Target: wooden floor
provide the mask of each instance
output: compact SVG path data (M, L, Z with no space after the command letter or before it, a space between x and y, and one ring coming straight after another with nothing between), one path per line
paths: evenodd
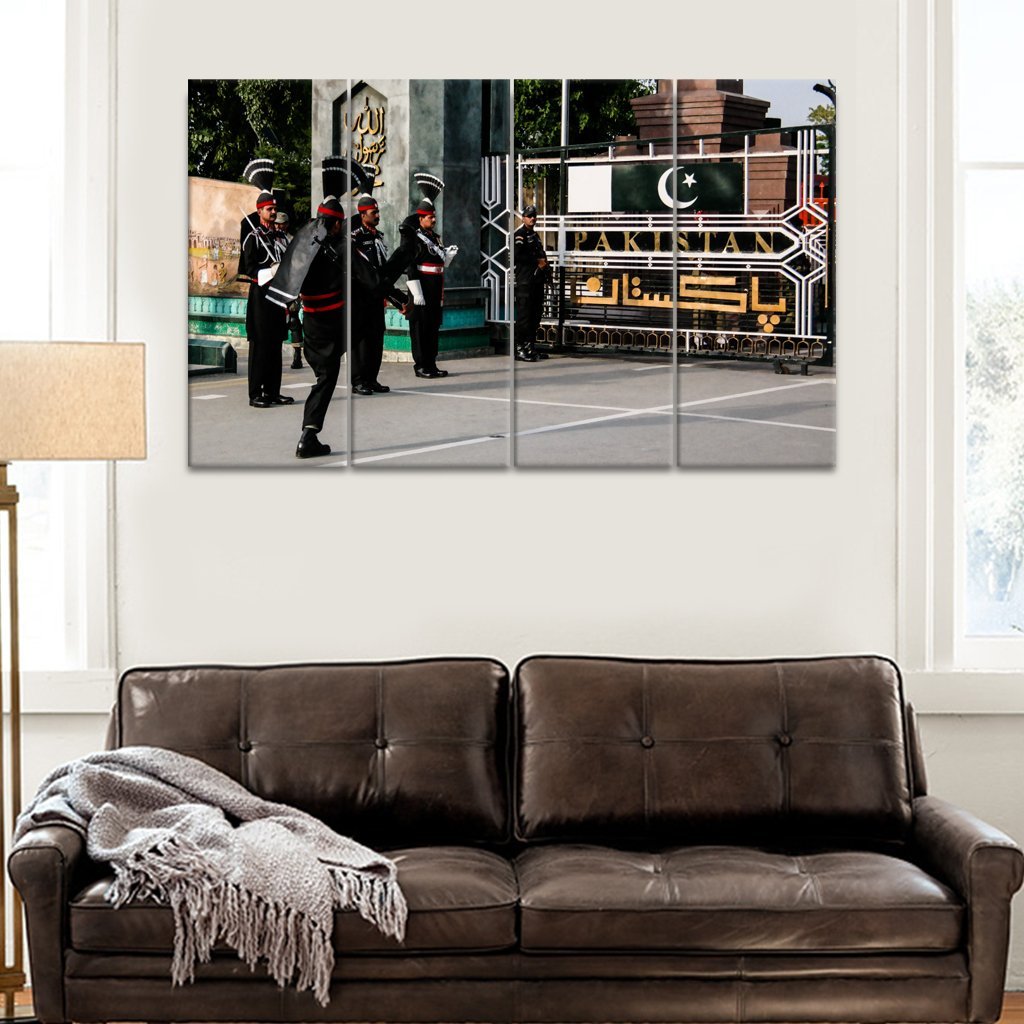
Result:
M1024 992L1007 992L1004 997L1003 1011L998 1024L1024 1024ZM17 1009L16 1016L31 1016L31 990L25 990L16 994L15 1001Z
M1004 997L1003 1011L1000 1020L1000 1024L1024 1024L1024 992L1007 992Z

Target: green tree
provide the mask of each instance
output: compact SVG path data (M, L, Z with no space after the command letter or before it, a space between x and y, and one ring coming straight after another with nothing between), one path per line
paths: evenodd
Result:
M609 142L617 136L636 133L636 123L629 99L655 92L656 80L617 79L613 80L570 80L569 85L569 144L592 143L600 144ZM516 149L530 149L556 146L560 144L562 80L515 80L514 134Z
M976 599L1004 602L1012 598L1024 557L1024 386L1024 286L1018 280L1010 284L990 284L967 292L966 403L966 490L968 586Z
M275 190L287 192L296 216L294 227L309 216L309 198L312 92L309 80L192 80L189 85L188 118L189 152L189 174L229 181L243 181L242 173L247 163L255 157L269 157L275 160Z
M823 103L810 109L807 118L808 123L818 125L836 125L836 106L832 103ZM819 172L826 175L830 173L830 153L823 153L818 156ZM816 148L820 150L828 147L828 139L821 133L816 133Z

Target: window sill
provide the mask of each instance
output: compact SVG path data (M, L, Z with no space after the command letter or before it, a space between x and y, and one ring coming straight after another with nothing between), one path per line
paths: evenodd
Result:
M985 715L1024 714L1024 671L960 670L940 671L904 671L905 692L918 714Z
M108 715L114 700L116 684L116 675L112 669L100 670L50 671L22 671L22 715L59 714L99 714Z

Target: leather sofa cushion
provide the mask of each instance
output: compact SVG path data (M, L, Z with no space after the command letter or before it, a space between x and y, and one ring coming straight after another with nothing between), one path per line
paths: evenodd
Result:
M891 856L867 852L838 852L793 856L740 847L707 846L672 849L657 853L632 852L587 845L538 847L521 854L516 863L521 898L521 946L524 951L647 951L777 953L910 952L955 950L962 941L963 905L948 889L917 866Z
M516 945L517 884L511 864L499 855L479 849L462 847L429 847L388 852L398 867L398 878L410 908L404 945L382 935L355 912L335 913L334 946L339 954L394 952L410 953L446 951L477 952L507 949ZM105 899L113 878L108 876L85 887L70 902L71 947L81 952L171 953L174 929L171 909L150 901L133 902L115 910Z
M220 666L129 670L119 681L112 745L147 744L172 749L210 763L260 796L305 810L341 832L376 848L434 844L488 844L508 839L509 829L506 758L507 740L508 670L498 662L483 659L430 659L408 662L290 665L263 667Z
M882 658L831 658L765 662L693 662L537 656L519 664L514 687L518 740L516 832L522 840L633 841L644 843L741 841L803 834L857 841L904 839L912 821L911 789L900 679L894 664Z

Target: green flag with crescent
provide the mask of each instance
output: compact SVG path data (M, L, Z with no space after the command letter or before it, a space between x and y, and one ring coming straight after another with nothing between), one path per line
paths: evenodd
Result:
M743 172L740 163L710 163L696 161L691 163L681 162L677 167L663 163L640 163L611 165L611 211L659 212L677 207L681 213L743 213Z

